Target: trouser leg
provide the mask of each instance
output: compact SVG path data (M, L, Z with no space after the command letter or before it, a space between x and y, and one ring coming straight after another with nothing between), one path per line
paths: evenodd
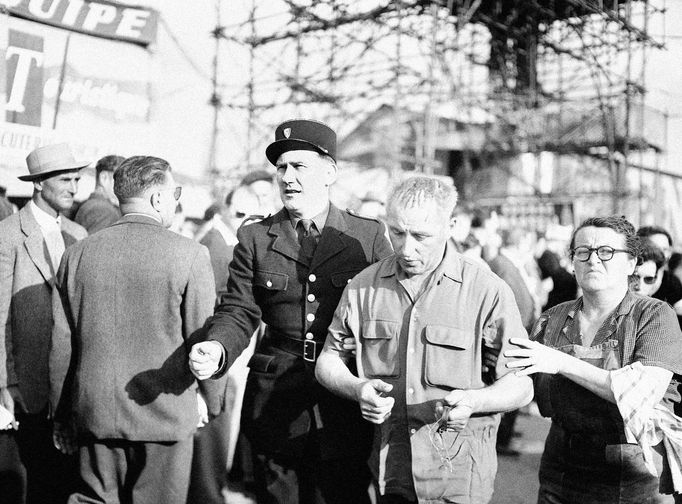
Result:
M114 504L144 504L157 502L167 504L185 504L189 485L193 441L191 437L186 440L169 443L150 443L121 440L101 440L90 442L79 449L82 482L80 490L71 496L70 504L93 504L97 503Z
M370 504L369 487L371 483L371 475L365 460L349 457L330 460L322 460L319 455L319 449L315 435L311 433L300 461L261 454L255 456L254 471L256 482L256 493L258 504L289 504L293 503L304 504Z
M64 455L54 447L52 433L52 422L47 419L47 411L36 414L22 414L16 415L20 425L16 435L16 439L22 463L25 468L27 480L26 493L26 504L64 504L76 486L78 480L77 463L77 457Z
M222 492L227 482L228 441L230 417L227 412L223 412L198 431L194 437L194 449L188 499L188 504L224 504L224 498Z
M21 461L19 450L16 439L16 432L13 430L0 431L0 496L2 496L2 502L9 504L24 504L26 496L26 471Z
M132 504L143 504L157 502L167 504L185 504L187 497L189 485L193 448L193 439L191 436L185 440L169 443L142 443L144 447L144 454L134 462L135 471L138 475L134 482L129 482L132 489Z

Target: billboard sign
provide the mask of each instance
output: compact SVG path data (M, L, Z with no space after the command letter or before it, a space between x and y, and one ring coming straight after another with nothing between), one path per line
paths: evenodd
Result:
M87 0L0 0L0 4L9 10L11 15L68 30L104 38L135 43L145 46L154 42L158 24L158 12L150 8L122 5L104 0L93 1Z
M37 146L59 142L68 142L79 160L94 161L106 154L127 155L144 151L149 145L150 134L149 121L152 110L152 54L140 45L127 44L67 31L0 13L0 58L5 64L0 66L0 117L5 118L0 123L0 186L6 187L10 195L30 193L32 185L16 180L17 175L25 174L25 156Z

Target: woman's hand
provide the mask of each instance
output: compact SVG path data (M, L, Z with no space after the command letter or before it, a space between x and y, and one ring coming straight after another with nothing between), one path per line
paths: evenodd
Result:
M564 368L566 361L570 356L558 350L553 349L537 342L521 338L511 338L510 343L520 348L509 350L504 353L505 357L515 358L515 360L506 364L506 367L519 369L516 373L517 376L525 376L537 373L560 374Z

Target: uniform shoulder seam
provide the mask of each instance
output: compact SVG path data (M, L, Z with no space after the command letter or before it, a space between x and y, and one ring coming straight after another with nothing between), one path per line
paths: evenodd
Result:
M360 214L353 210L349 208L345 208L345 212L349 214L350 216L359 218L365 220L375 222L380 224L382 222L377 218Z

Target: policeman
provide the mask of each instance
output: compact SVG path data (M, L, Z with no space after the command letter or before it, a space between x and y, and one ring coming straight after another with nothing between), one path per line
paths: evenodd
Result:
M245 347L260 320L267 324L265 335L251 360L242 413L242 427L255 452L255 475L259 503L369 503L367 491L370 479L366 463L371 435L370 424L362 422L357 404L337 398L320 386L314 378L315 362L321 350L335 309L346 284L365 267L392 253L381 222L341 211L329 201L329 190L337 177L335 132L326 125L311 120L290 120L277 127L274 142L266 148L266 157L277 167L277 178L283 209L260 222L240 228L226 291L209 325L207 341L195 345L190 355L190 366L197 378L204 379L229 366Z

